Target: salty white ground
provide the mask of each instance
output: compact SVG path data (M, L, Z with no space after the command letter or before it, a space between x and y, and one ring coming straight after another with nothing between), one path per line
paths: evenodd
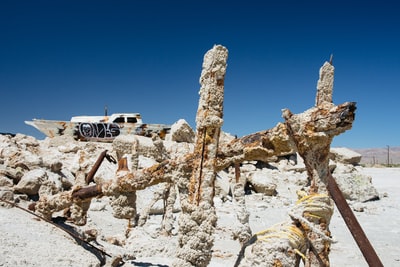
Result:
M16 208L7 208L0 206L0 266L100 266L99 258L92 252L81 245L65 232L48 223L38 219L31 214ZM158 231L161 221L161 215L154 215L150 217L146 225L141 228L134 228L130 233L129 237L125 239L125 233L127 226L127 221L113 218L111 208L107 203L107 199L93 200L88 222L82 229L96 229L100 232L94 245L103 249L110 255L127 255L124 266L171 266L176 245L176 236L168 237L159 235ZM381 199L377 201L363 203L364 212L354 212L363 229L384 265L388 267L400 266L400 168L364 168L363 172L371 176L374 185L380 193ZM258 194L248 195L246 199L246 204L251 214L250 222L253 233L257 232L288 219L287 210L295 201L295 188L288 187L288 192L278 197L264 197ZM234 212L234 204L230 201L223 201L216 199L217 212L219 217L211 266L233 266L240 248L238 242L231 239L231 231L236 220ZM330 226L331 232L337 243L333 244L330 255L331 266L368 266L339 212L335 210ZM110 244L110 240L119 241L124 244L120 246ZM132 254L136 259L128 258Z

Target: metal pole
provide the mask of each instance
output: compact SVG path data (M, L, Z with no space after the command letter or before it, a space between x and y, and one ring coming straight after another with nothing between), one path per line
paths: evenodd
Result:
M236 162L235 163L235 182L238 183L240 179L240 164Z
M389 151L389 145L387 145L387 165L389 168L389 162L390 164L389 158L390 160Z
M107 149L100 154L100 155L92 168L89 172L85 179L86 183L88 184L93 181L94 176L101 164L103 160L106 156L107 152Z
M353 237L362 253L365 259L370 267L383 267L383 265L375 251L364 232L362 228L343 195L338 186L335 180L329 172L328 174L328 190L344 220Z

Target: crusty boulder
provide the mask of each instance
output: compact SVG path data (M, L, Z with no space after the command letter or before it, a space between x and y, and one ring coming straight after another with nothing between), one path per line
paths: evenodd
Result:
M171 126L171 131L168 135L166 139L169 141L192 143L193 143L195 138L195 133L193 129L190 126L184 119L180 119Z
M347 148L341 147L337 148L331 148L330 151L330 158L334 161L346 164L358 165L360 163L362 155L354 151Z
M14 188L16 192L25 194L30 195L34 195L38 194L40 187L41 186L43 182L47 180L47 172L42 169L35 169L30 171L29 171L23 175L21 179L18 183Z

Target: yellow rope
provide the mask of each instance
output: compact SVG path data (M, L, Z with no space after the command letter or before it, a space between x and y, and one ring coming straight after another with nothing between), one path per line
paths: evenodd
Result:
M292 210L292 212L299 213L295 211L302 211L302 214L298 214L305 218L309 217L315 219L322 219L326 222L330 221L330 219L333 213L333 206L332 202L330 198L327 194L311 194L305 196L301 198L296 202L296 206Z
M300 229L290 222L285 224L277 224L265 230L259 232L255 234L258 240L265 242L275 242L276 239L287 240L292 248L296 251L295 252L301 256L301 254L297 253L296 250L300 252L305 250L306 246L306 239L304 234L301 229Z
M329 221L333 211L333 206L330 197L326 194L313 194L309 195L306 195L300 198L296 203L296 204L289 213L292 218L302 224L303 229L301 229L292 223L285 223L277 224L269 228L256 233L257 239L264 242L275 242L276 239L287 240L296 253L297 254L304 258L304 256L301 251L304 251L306 247L306 238L303 230L310 230L320 234L323 238L333 242L331 238L314 227L307 219L313 219Z
M314 194L306 195L300 198L296 203L289 213L293 220L297 220L302 226L306 231L310 231L314 232L318 234L324 239L330 242L335 242L331 237L314 226L313 221L328 223L330 220L333 213L334 207L331 199L329 195L325 194L320 194L316 193Z
M315 220L317 223L329 221L333 213L333 204L331 198L326 194L316 194L304 195L295 203L297 204L288 212L293 221L294 222L286 222L274 225L255 234L248 243L243 246L240 254L235 264L235 267L239 265L241 259L244 255L244 251L246 247L253 244L258 241L262 242L266 242L273 245L280 241L286 242L288 251L292 251L296 256L301 257L305 265L307 261L305 254L308 248L307 233L310 231L316 233L329 242L334 242L331 237L316 227L315 226Z

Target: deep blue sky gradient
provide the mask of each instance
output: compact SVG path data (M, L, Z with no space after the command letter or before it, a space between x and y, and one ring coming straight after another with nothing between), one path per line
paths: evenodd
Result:
M317 0L299 1L209 1L123 1L65 1L32 1L2 0L0 4L0 119L0 132L24 133L42 139L43 135L32 127L24 124L24 120L35 118L66 120L75 115L102 115L107 104L109 112L140 112L145 122L172 124L183 117L194 128L198 101L199 79L204 54L215 44L225 45L229 51L228 67L225 83L224 118L223 131L240 136L270 128L282 121L281 109L288 108L294 113L301 113L314 105L319 68L334 54L335 77L333 98L336 105L350 100L357 102L356 120L351 130L334 139L333 145L357 148L400 146L399 100L400 58L400 9L397 1L321 1Z

